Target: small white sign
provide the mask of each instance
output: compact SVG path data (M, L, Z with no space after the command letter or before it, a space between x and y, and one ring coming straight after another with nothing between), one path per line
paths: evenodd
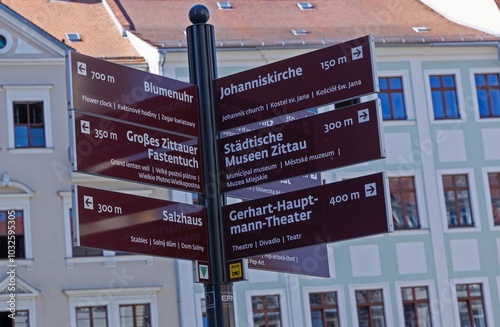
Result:
M91 196L85 196L83 197L84 205L84 209L94 210L93 201L93 197Z
M362 123L370 121L369 109L363 109L358 111L358 123Z
M80 75L87 76L87 70L86 63L81 62L77 61L77 73Z
M80 123L81 129L81 133L84 134L90 134L91 130L90 126L90 122L85 120L81 120Z
M365 197L369 197L376 196L377 194L376 183L368 183L370 184L365 184Z
M362 46L358 46L351 49L352 59L352 60L356 60L364 58L363 57L363 50Z
M198 267L199 271L199 277L200 279L204 279L208 280L209 278L209 274L208 265L201 264L200 263Z

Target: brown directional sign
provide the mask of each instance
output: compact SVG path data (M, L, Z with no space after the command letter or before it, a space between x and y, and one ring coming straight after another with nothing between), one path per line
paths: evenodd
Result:
M84 55L74 52L70 52L69 59L70 67L69 71L71 87L69 89L70 109L75 109L127 121L198 137L200 136L197 89L195 85L168 78Z
M231 190L269 182L314 172L321 171L381 158L385 155L381 142L378 100L351 106L279 125L218 140L220 157L221 177L222 190L226 192Z
M206 210L201 206L173 202L79 186L73 186L76 213L75 240L77 245L108 250L120 251L190 260L208 261L208 252Z
M72 142L72 168L76 171L108 177L201 193L203 192L201 156L201 143L200 139L188 137L128 124L74 111L70 113L73 122L72 129L73 138Z
M346 100L379 91L374 68L374 43L372 35L363 37L263 66L218 79L214 81L218 130L221 131L239 126L301 110Z
M317 244L333 242L389 232L393 230L388 198L387 183L384 172L361 177L284 194L230 205L223 207L223 213L227 259L231 260L244 257L248 257Z

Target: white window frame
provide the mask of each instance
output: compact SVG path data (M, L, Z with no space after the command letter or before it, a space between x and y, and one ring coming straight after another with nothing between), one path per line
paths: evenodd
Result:
M417 208L419 217L420 227L419 229L411 230L398 230L394 229L394 232L389 234L391 236L411 235L418 234L428 234L430 227L428 214L427 207L424 203L425 195L423 191L424 187L422 180L421 172L418 170L412 170L414 171L401 173L397 171L386 171L388 178L395 177L413 177L415 188L417 204ZM390 202L388 206L391 206ZM390 187L389 190L390 193Z
M286 293L284 289L265 289L263 290L255 290L245 291L246 306L247 314L247 322L246 326L253 327L254 325L253 319L252 296L279 295L280 299L280 306L281 326L289 326L290 324L288 318L288 314L286 298Z
M109 327L116 326L120 326L119 306L123 304L150 304L151 324L152 327L159 327L157 301L157 294L161 289L160 285L151 287L117 288L78 290L62 290L69 297L69 305L70 327L76 327L76 307L105 306L107 311L107 322Z
M386 124L391 126L400 125L411 125L415 124L415 113L413 105L412 93L410 84L409 71L407 70L392 70L382 71L378 70L378 77L387 78L395 77L399 77L402 79L403 95L404 104L407 118L406 120L383 120L383 124Z
M28 313L29 325L32 327L36 327L36 299L40 293L40 292L23 280L18 276L16 276L16 286L25 289L29 293L16 293L16 309L15 307L16 312L25 310L29 312ZM0 282L0 291L6 289L8 285L10 278L8 275L4 280ZM10 298L10 294L4 294L0 293L0 302L5 305ZM7 310L10 315L10 310L9 312L7 306L1 306L0 311L6 312Z
M446 233L454 233L477 232L481 231L481 227L482 223L478 208L479 208L479 204L477 196L476 181L473 169L452 169L448 170L437 170L436 174L441 217L442 218L443 230ZM466 227L450 228L448 225L446 213L446 208L444 196L443 180L442 179L443 175L457 175L459 174L466 174L468 178L470 202L472 207L471 210L473 221L473 227Z
M6 100L8 132L8 148L10 153L30 154L53 153L52 123L51 122L51 112L50 91L53 87L53 85L4 85L2 86L6 91ZM43 102L44 118L45 147L39 148L16 148L15 145L14 122L13 103L18 101L22 102L29 101L39 101Z
M494 221L493 213L491 205L491 197L490 187L488 179L488 173L500 173L500 166L495 166L497 167L483 167L482 170L483 180L485 199L485 204L487 213L488 225L490 230L493 231L500 231L500 225L496 226L495 227L493 219Z
M347 312L345 302L345 298L344 289L342 285L324 285L326 286L306 287L302 287L303 293L303 305L305 309L305 318L306 322L305 327L312 327L312 322L311 309L309 297L309 293L317 293L336 292L337 296L337 304L340 326L348 326Z
M428 112L431 125L432 124L452 124L463 123L467 121L467 113L465 109L465 104L461 74L459 69L441 69L437 70L424 70L424 79L425 91L427 102ZM432 100L432 96L430 82L430 75L454 75L455 82L457 101L458 111L461 118L455 119L434 119L434 112Z
M483 68L473 68L469 69L469 73L471 89L472 108L476 122L483 123L496 123L500 122L500 117L488 118L480 118L479 110L479 106L477 96L477 88L475 80L475 74L500 74L500 68L496 67L487 67Z
M358 318L357 307L355 292L359 290L367 290L382 289L383 296L384 310L384 319L387 327L394 327L392 309L392 303L391 301L389 284L386 282L380 282L382 283L364 284L353 284L349 285L349 294L352 317L353 326L359 326L359 322Z
M26 186L20 183L12 181L10 187L21 191L21 193L6 193L0 195L0 210L4 211L11 210L16 210L23 211L24 242L25 248L25 258L15 258L17 266L25 266L29 269L33 268L32 238L31 225L30 200L34 193ZM7 259L0 259L0 266L6 266L9 264Z
M8 52L12 49L13 43L13 39L11 35L7 30L0 28L0 35L4 36L6 40L6 45L4 48L0 49L0 54L4 54Z
M451 297L452 307L454 318L458 325L460 321L459 314L458 303L458 299L456 291L456 284L472 284L477 283L482 284L483 300L484 309L485 313L485 318L487 326L495 326L493 319L492 312L493 312L491 300L490 287L489 282L487 277L478 277L474 278L450 279Z
M430 317L432 326L438 326L438 322L440 317L439 300L437 294L435 285L432 280L420 280L416 281L401 281L395 282L396 292L396 302L398 314L398 326L405 326L404 319L404 314L403 301L401 293L401 288L412 287L427 287L430 313Z
M65 238L66 268L73 269L75 264L96 263L102 263L107 267L116 267L117 262L147 261L145 262L149 265L153 265L154 260L153 256L141 255L116 255L114 251L108 251L104 250L102 256L77 257L73 257L73 241L71 238L71 222L69 212L73 208L72 199L72 191L60 191L58 193L63 202L63 210ZM132 191L120 191L125 193L139 195L149 195L153 191L147 190L141 191L136 190Z
M195 298L194 312L196 313L196 319L195 317L196 325L197 326L202 327L203 325L203 313L201 303L202 300L205 299L205 294L203 293L195 293L194 299Z

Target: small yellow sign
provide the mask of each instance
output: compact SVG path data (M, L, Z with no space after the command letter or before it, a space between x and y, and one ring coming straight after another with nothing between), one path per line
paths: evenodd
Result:
M229 279L239 279L243 278L243 274L242 263L240 260L239 262L231 263L229 265L229 272L230 274Z

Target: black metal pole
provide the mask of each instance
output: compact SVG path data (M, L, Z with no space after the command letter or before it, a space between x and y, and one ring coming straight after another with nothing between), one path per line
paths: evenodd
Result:
M202 203L207 209L207 222L209 250L209 268L210 282L205 284L205 298L208 327L230 327L235 326L233 294L232 284L227 282L226 263L226 255L224 247L224 237L221 210L223 199L219 184L219 169L217 155L217 134L215 116L215 97L213 82L217 75L214 29L212 25L207 24L209 17L209 10L204 6L199 4L192 7L189 12L189 17L193 25L187 27L187 44L190 78L190 82L198 86L200 111L200 124L203 150L202 154L203 160L205 193L200 198Z

